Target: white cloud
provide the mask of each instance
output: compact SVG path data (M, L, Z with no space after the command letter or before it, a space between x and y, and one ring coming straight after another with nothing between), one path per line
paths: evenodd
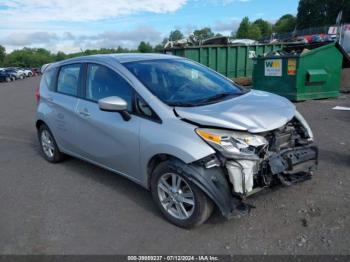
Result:
M110 31L104 32L100 34L94 35L86 35L80 36L76 38L75 44L79 46L83 49L96 48L115 48L119 46L131 48L136 48L138 44L142 41L149 42L154 45L162 41L162 33L149 26L143 26L137 28L133 30L125 31Z
M61 51L69 53L88 49L111 48L116 48L119 46L130 48L136 48L141 41L149 42L153 45L160 43L163 37L162 33L149 26L141 26L143 27L138 27L132 30L122 31L107 31L97 34L80 34L80 35L70 32L65 32L60 34L45 32L19 33L13 33L4 38L0 39L0 43L5 46L8 52L25 46L28 47L42 47L54 52Z
M249 2L252 0L219 0L223 3L222 4L226 5L230 4L234 2Z
M61 48L66 52L74 52L78 50L87 48L116 47L121 44L123 47L134 48L141 41L148 41L154 44L161 41L161 33L149 26L135 27L135 24L125 27L125 19L132 19L133 15L144 13L162 14L175 12L186 4L187 0L74 0L0 0L0 20L2 25L7 26L0 28L0 44L5 46L8 52L25 46L30 47L43 47L55 52ZM117 29L118 23L114 22L113 27L109 24L108 28L104 28L104 23L109 23L112 19L117 19L124 24L123 28L130 28L123 31ZM99 29L95 28L99 22ZM111 32L110 28L117 28Z
M23 23L43 22L52 21L66 21L73 22L94 21L118 17L124 15L128 15L140 12L165 13L174 12L186 4L187 0L134 0L136 1L122 0L115 1L109 0L74 0L76 1L68 0L3 0L0 4L5 9L0 9L0 15L2 22L14 22L19 20Z
M0 27L0 44L5 46L8 52L25 46L30 47L43 47L55 52L59 50L66 52L75 52L81 49L94 48L108 48L120 46L131 48L135 48L140 41L147 41L153 44L159 43L168 32L162 33L152 27L143 24L143 18L134 18L139 14L147 13L156 14L173 13L189 3L203 5L227 5L233 3L246 2L251 0L133 0L18 0L0 0L0 19L2 27ZM229 34L236 26L236 22L233 18L215 22L213 27L214 31ZM186 26L186 33L192 32L195 26ZM192 19L190 15L186 19ZM171 20L166 22L171 24ZM136 27L141 24L144 26Z
M58 40L58 36L54 33L42 32L35 32L33 33L13 33L9 34L6 38L1 41L1 43L5 45L18 46L24 46L33 44L50 43Z
M213 27L213 30L216 31L223 33L232 33L230 32L235 31L238 29L240 22L241 21L237 18L238 19L224 20L226 21L219 20L221 21L216 21Z
M192 0L192 1L205 6L210 4L213 5L225 5L223 6L229 5L236 2L241 2L246 3L244 2L249 2L252 0Z

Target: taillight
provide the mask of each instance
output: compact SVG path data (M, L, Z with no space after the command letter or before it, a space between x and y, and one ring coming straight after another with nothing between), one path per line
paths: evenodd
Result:
M35 90L35 94L36 102L39 103L40 99L40 91L39 87Z

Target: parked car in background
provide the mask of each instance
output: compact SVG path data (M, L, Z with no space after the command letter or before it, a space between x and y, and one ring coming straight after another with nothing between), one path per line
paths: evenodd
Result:
M40 75L41 73L40 69L38 68L33 68L31 69L34 75Z
M17 78L12 74L11 73L4 71L6 70L0 70L0 82L10 82L15 80Z
M23 68L25 69L22 69L24 73L26 76L27 77L32 77L33 75L33 74L32 70L28 68Z
M47 161L54 163L64 160L64 154L80 158L124 176L150 190L156 204L166 218L177 226L189 228L205 222L212 213L215 204L226 218L249 213L249 205L245 204L244 199L276 184L288 186L311 178L317 163L317 148L313 143L313 134L307 122L290 101L277 95L261 91L245 90L217 72L190 60L173 56L154 54L120 54L91 56L71 59L52 64L46 68L36 95L38 104L35 122L42 154Z
M24 79L25 77L25 75L23 71L15 69L16 68L8 68L4 70L6 72L14 76L16 80L17 79Z
M8 69L13 69L17 71L19 74L23 75L23 79L24 77L25 79L26 75L25 71L21 68L17 67L12 67L14 68L10 68Z

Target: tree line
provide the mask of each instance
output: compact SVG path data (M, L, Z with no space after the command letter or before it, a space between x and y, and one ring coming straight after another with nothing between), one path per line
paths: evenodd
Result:
M295 28L302 29L313 27L327 26L335 24L338 15L341 10L343 11L342 22L350 22L350 0L300 0L298 10L297 16L290 14L283 15L274 23L260 18L254 21L250 21L248 17L243 18L239 26L237 31L231 33L231 37L236 38L245 38L257 40L270 37L272 33L285 33L292 32ZM119 53L138 52L144 53L159 52L163 52L163 46L168 40L175 41L183 38L186 36L179 30L170 31L169 37L164 38L162 42L154 46L147 42L141 41L136 49L130 49L121 47L113 48L105 48L90 50L91 49L71 54L66 54L62 52L53 53L43 48L24 48L20 50L15 50L7 55L4 47L0 45L0 66L38 67L44 64L78 56L97 54ZM216 36L222 35L214 32L209 26L193 31L193 35L199 40L203 40Z

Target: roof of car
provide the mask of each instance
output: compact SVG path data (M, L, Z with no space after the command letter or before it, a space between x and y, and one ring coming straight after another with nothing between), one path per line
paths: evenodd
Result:
M170 55L163 54L149 53L122 53L118 54L103 54L84 56L77 57L68 59L53 63L43 65L41 69L42 73L48 68L57 67L66 64L72 63L76 63L91 62L91 61L98 62L105 62L106 60L113 63L114 62L123 63L139 61L153 60L162 59L183 59L182 57Z
M179 58L179 57L171 55L161 54L143 53L144 54L136 53L131 53L127 54L115 54L109 55L115 58L121 63L139 61L149 60L160 59L174 59Z
M57 63L61 63L72 62L82 62L85 60L90 60L92 59L96 61L100 61L113 60L122 63L138 61L152 60L159 59L177 59L181 57L170 55L161 54L149 53L123 53L119 54L102 54L86 56L82 56L65 60Z

